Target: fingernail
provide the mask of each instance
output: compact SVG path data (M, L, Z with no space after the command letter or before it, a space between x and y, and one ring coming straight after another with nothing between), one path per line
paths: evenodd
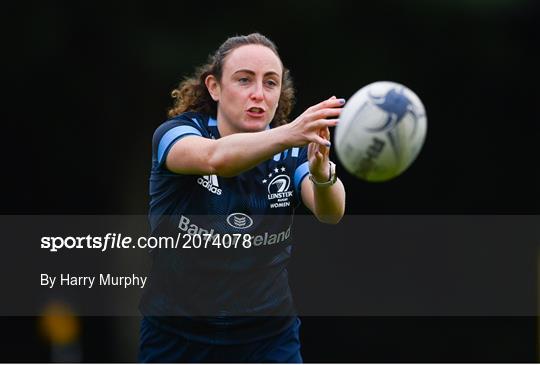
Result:
M338 102L342 105L344 105L346 102L346 100L342 98L337 100L340 101Z
M328 141L327 140L326 147L331 147L331 143L332 142Z

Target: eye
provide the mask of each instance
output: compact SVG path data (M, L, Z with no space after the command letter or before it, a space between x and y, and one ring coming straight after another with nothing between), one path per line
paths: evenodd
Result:
M275 81L271 79L268 79L266 82L266 84L270 87L277 87L278 85L279 84Z
M249 82L249 78L245 77L242 77L238 79L238 82L241 84L247 84Z

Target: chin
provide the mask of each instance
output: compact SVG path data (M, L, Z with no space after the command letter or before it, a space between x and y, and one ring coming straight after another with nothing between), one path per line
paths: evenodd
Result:
M243 128L241 128L247 132L257 132L262 131L266 129L269 122L265 121L245 121L243 124Z

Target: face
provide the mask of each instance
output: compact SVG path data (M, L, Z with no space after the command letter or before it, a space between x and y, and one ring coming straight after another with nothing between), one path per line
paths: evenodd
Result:
M278 104L281 91L282 69L281 61L271 49L260 45L246 45L235 49L225 58L221 80L217 80L213 75L207 77L206 84L213 99L218 102L217 115L219 132L223 136L234 133L262 131L267 127L274 117Z

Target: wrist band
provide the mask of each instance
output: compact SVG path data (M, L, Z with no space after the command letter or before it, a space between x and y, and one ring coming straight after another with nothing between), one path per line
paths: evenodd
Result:
M332 161L329 161L329 177L328 181L324 182L317 182L311 173L309 174L309 178L315 186L322 187L328 186L332 186L337 181L336 166Z

